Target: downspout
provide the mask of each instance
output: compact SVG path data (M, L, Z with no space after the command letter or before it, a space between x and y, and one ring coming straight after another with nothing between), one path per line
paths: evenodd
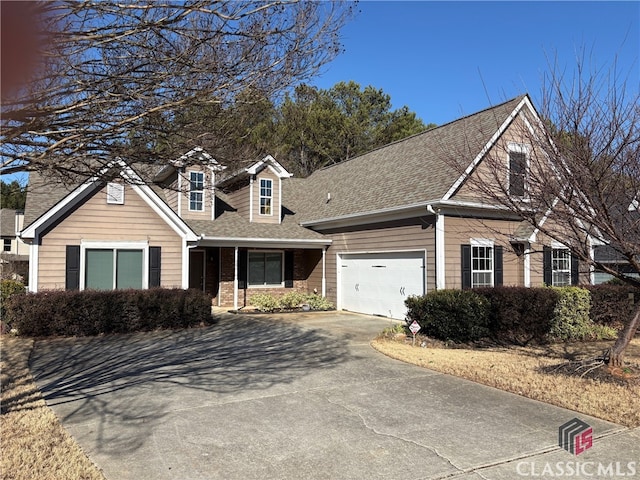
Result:
M445 258L446 260L445 251L445 217L440 213L440 209L434 210L431 205L427 205L427 212L435 215L436 222L435 225L435 250L436 288L438 290L445 288Z
M326 297L326 256L327 246L323 247L322 256L322 281L321 292L323 297Z
M251 224L253 221L253 199L254 195L253 194L254 175L250 175L250 189L249 194L250 192L249 218Z

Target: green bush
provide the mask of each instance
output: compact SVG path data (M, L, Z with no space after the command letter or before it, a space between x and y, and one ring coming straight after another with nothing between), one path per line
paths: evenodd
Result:
M296 291L292 291L283 295L279 298L279 302L280 308L285 309L294 309L299 307L305 302L306 294Z
M473 291L488 299L490 306L490 328L492 338L500 343L526 345L531 342L540 343L545 341L551 327L551 321L558 298L558 292L552 289L544 288L509 287L476 288Z
M437 290L420 297L410 297L404 302L408 308L407 316L410 322L415 320L420 324L422 333L444 341L452 341L458 343L473 341L489 336L490 332L489 310L490 306L489 301L482 296L470 290Z
M311 310L330 310L334 308L333 304L324 297L316 294L310 294L293 291L285 294L279 297L271 294L261 293L255 294L249 298L249 303L261 312L272 312L296 309L302 305L308 305Z
M25 293L26 289L24 285L20 282L13 280L4 279L0 281L0 317L4 322L5 312L5 304L10 297L17 294Z
M311 310L318 311L326 311L331 310L335 308L332 302L330 302L327 298L317 294L308 294L304 300L304 303L308 304Z
M623 328L626 322L630 320L640 300L640 290L630 285L614 285L605 284L585 287L590 293L591 299L591 307L590 316L594 323L598 325L607 326L619 330Z
M148 290L82 291L48 291L11 297L7 303L6 317L17 330L20 335L35 336L89 336L101 334L147 331L163 328L184 328L211 322L211 298L199 290L157 289Z
M558 299L555 306L548 336L551 340L570 341L574 341L587 339L591 337L593 323L589 317L590 305L590 296L587 290L577 287L547 287L558 293Z

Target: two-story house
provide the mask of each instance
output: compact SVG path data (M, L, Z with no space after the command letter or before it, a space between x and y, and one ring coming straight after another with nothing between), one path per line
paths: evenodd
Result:
M490 155L504 163L509 195L526 197L528 159L536 153L523 132L537 121L537 112L526 95L321 170L304 179L295 179L271 155L231 173L199 147L159 171L115 161L103 171L69 189L31 173L23 239L30 244L30 289L147 288L157 286L202 289L211 294L215 305L237 308L250 304L252 294L264 292L313 291L328 297L339 309L404 318L406 297L435 289L501 285L537 286L545 283L562 285L589 281L589 272L580 272L578 263L563 245L545 240L536 230L525 227L517 217L485 201L474 191L470 177L483 174L483 160ZM463 170L450 161L453 154L462 155Z
M24 221L24 212L20 210L2 208L0 211L0 234L2 242L2 250L0 253L0 274L2 278L8 278L20 280L24 280L28 271L29 249L18 236L23 227Z

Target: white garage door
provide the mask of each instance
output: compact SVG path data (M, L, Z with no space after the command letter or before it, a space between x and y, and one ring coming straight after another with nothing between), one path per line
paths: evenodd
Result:
M409 295L421 295L425 293L425 251L419 252L400 252L357 254L342 254L338 260L340 267L340 290L341 308L350 311L383 316L404 320L406 312L404 301Z

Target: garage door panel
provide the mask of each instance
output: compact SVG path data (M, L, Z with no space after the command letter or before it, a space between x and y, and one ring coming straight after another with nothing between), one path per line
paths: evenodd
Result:
M410 295L422 295L425 290L425 261L424 252L389 252L370 254L346 254L341 257L341 305L343 309L364 313L387 316L403 320L407 311L403 301Z

